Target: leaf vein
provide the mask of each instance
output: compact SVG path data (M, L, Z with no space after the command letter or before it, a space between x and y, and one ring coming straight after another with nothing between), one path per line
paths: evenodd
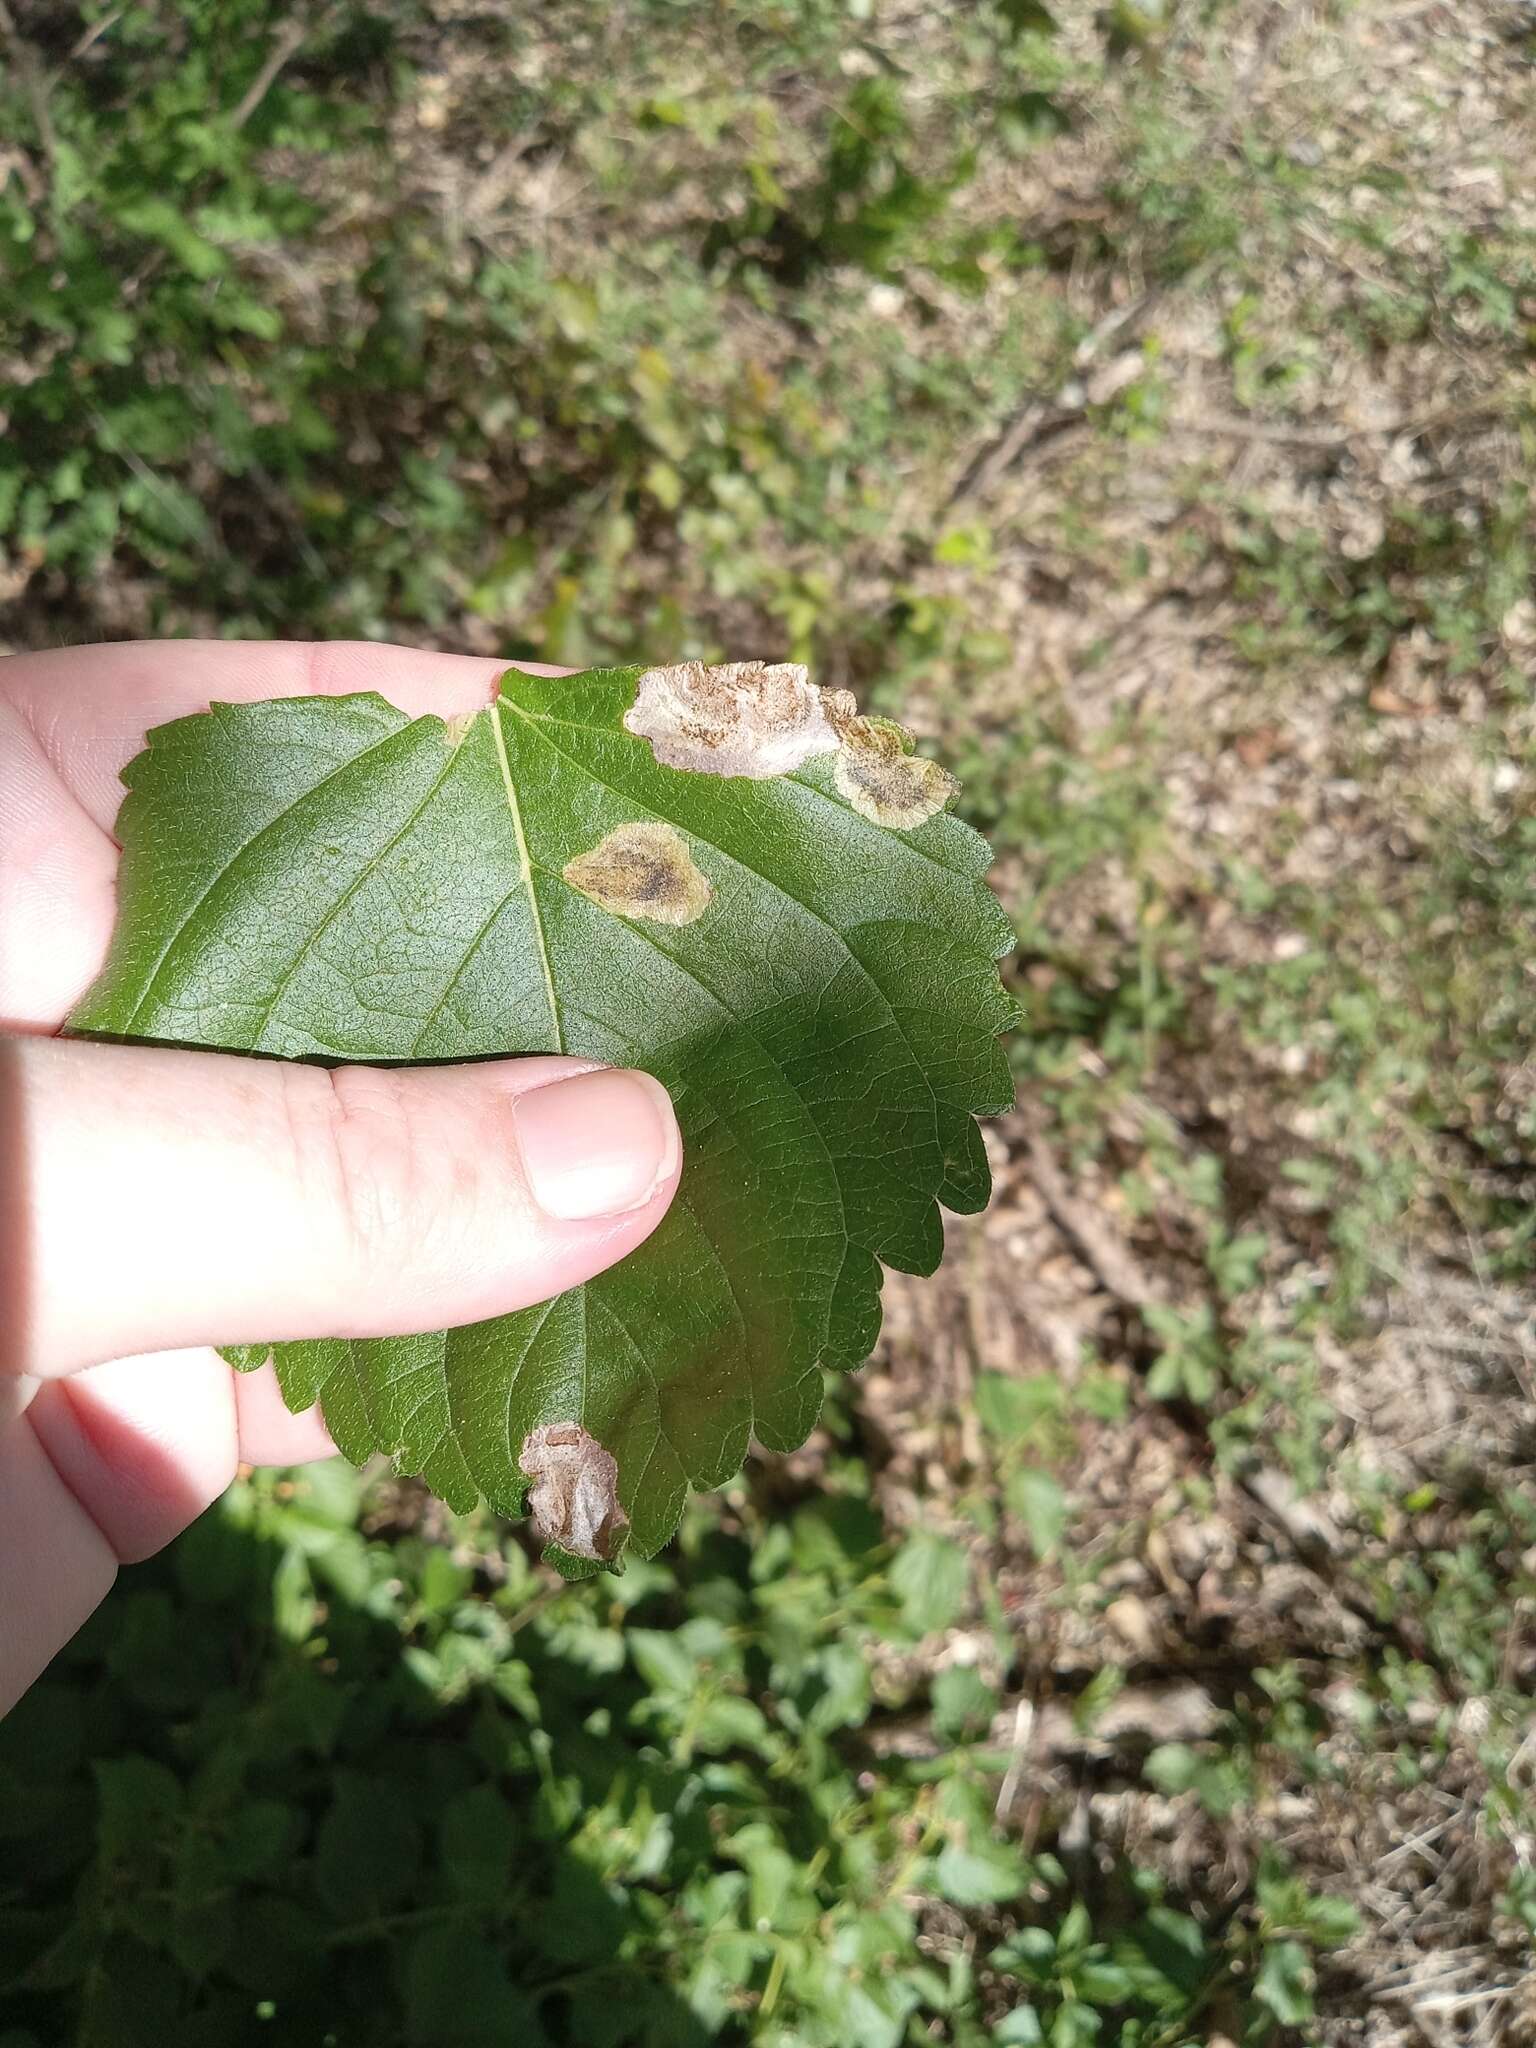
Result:
M420 801L385 845L369 859L332 905L312 932L306 936L279 981L261 1016L261 1022L253 1050L259 1049L283 996L304 962L344 908L415 827L436 797L457 759L457 754L451 754ZM381 1014L397 1016L401 1014L381 1005L375 1007Z
M262 845L264 839L350 769L360 765L412 727L405 724L337 765L293 802L269 820L235 850L208 883L167 940L123 1029L131 1033L156 993L160 978L173 952L207 905L244 859Z

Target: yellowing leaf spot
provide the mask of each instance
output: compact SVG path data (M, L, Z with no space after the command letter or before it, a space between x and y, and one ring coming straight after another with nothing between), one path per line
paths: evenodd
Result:
M762 780L790 773L815 755L833 752L839 743L823 702L823 693L810 681L803 665L754 661L715 665L692 661L646 671L638 679L635 701L623 717L626 730L649 741L659 763L687 771Z
M526 1504L535 1535L542 1543L555 1545L573 1556L604 1564L615 1558L630 1521L618 1497L618 1473L615 1459L592 1435L573 1421L541 1426L526 1435L519 1454L520 1469L533 1482Z
M685 840L675 828L663 822L637 821L613 827L593 849L572 859L562 871L565 882L614 915L679 926L692 923L704 913L714 893L711 883L698 867Z

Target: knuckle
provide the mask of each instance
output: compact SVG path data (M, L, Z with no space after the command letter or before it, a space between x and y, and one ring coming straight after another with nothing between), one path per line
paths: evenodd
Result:
M366 1270L400 1249L424 1179L424 1134L402 1077L390 1069L347 1067L333 1070L291 1069L288 1111L300 1182L309 1201L335 1220L343 1255Z

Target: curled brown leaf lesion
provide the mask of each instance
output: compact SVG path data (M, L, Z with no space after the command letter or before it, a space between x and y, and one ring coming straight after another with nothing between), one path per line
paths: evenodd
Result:
M853 695L845 690L818 688L801 664L746 662L713 665L694 661L644 671L638 680L635 700L623 718L627 731L648 740L659 763L691 772L765 780L791 773L818 755L833 754L835 787L862 816L888 829L911 830L937 814L955 794L959 784L940 764L915 753L912 736L892 720L860 715Z
M629 1528L629 1518L618 1496L618 1469L614 1457L582 1426L572 1421L544 1425L527 1433L518 1456L521 1471L533 1482L525 1502L535 1536L544 1544L556 1546L574 1557L605 1564L616 1558Z
M566 882L613 915L681 926L699 919L712 900L713 886L698 866L686 841L673 826L659 821L632 821L613 828L589 851L570 860L562 871Z

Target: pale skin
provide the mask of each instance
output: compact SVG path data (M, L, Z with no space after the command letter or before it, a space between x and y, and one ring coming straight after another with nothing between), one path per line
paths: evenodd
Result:
M104 962L114 921L120 772L154 726L222 701L374 690L409 713L469 714L488 703L505 662L362 644L176 642L78 648L0 659L0 1418L0 1712L17 1698L108 1592L119 1566L163 1547L228 1485L239 1462L289 1465L332 1453L319 1412L289 1414L270 1371L234 1375L211 1345L324 1335L366 1337L445 1327L510 1312L586 1280L633 1250L658 1224L676 1189L682 1152L670 1106L656 1084L557 1056L418 1070L321 1069L212 1053L81 1043L56 1034Z

